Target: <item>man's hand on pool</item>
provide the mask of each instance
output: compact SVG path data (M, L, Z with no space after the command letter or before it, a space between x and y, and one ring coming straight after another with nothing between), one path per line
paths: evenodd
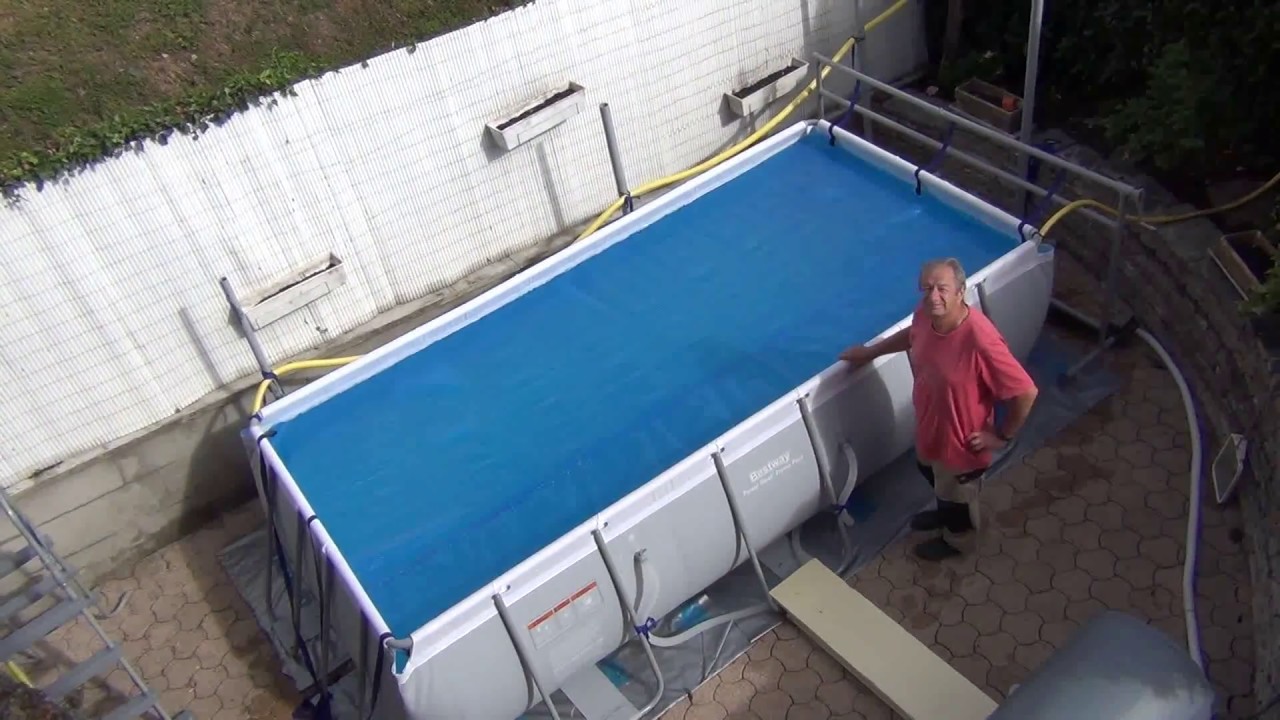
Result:
M839 355L839 359L845 361L848 365L847 370L855 370L865 365L875 358L876 354L872 349L862 345L856 345L845 350Z

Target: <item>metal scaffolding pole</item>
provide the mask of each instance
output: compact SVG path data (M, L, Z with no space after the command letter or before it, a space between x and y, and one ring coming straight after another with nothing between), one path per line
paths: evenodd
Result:
M1103 279L1103 317L1100 321L1098 345L1065 374L1070 377L1112 345L1115 340L1112 310L1117 301L1116 283L1123 245L1130 221L1141 217L1143 194L1141 189L1075 164L1020 140L926 102L859 72L834 63L831 59L815 53L820 73L824 65L837 71L846 73L874 88L884 91L930 114L947 119L952 124L1017 152L1025 169L1029 156L1115 192L1118 202L1111 218L1082 208L1081 214L1111 227L1111 238ZM825 89L819 89L819 95L861 115L871 121L883 124L911 139L918 141L966 164L986 170L996 177L1022 190L1024 198L1043 196L1049 203L1066 206L1068 200L1027 181L1024 173L1020 177L1006 172L981 159L958 150L872 111L859 107ZM1030 127L1028 119L1024 117L1023 132L1029 135ZM1138 210L1136 215L1128 215L1130 205ZM1041 10L1037 1L1037 13Z
M974 134L1021 154L1035 157L1047 166L1066 170L1103 188L1132 197L1138 192L1136 188L1030 145L1025 144L1007 134L934 105L889 84L835 62L829 57L816 53L814 57L835 71L860 80L869 87L893 96L931 115L944 118L958 128ZM829 95L828 99L837 99ZM842 105L847 107L847 101Z
M1034 116L1037 86L1039 56L1044 6L1043 0L1032 0L1025 71L1021 123L1019 138L1023 144L1030 145L1034 128ZM1023 154L1020 158L1020 176L1026 178L1028 174L1030 156ZM1024 212L1027 210L1030 199L1028 194L1023 192L1021 206Z

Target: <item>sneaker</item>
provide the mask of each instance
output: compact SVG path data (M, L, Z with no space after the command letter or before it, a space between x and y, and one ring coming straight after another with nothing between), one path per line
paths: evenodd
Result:
M963 554L943 538L939 537L921 543L915 546L914 553L919 559L929 562L938 562L956 557Z

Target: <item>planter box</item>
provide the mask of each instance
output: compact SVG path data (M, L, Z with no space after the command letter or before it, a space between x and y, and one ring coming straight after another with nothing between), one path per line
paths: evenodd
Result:
M289 276L263 291L248 298L244 310L254 330L259 330L327 295L345 283L346 277L345 266L339 257L330 253L316 259L293 272Z
M976 78L971 78L957 87L955 91L956 105L967 114L998 129L1007 133L1014 133L1020 128L1022 114L1022 98L995 85Z
M1280 250L1258 230L1223 235L1211 248L1210 254L1215 262L1232 283L1242 298L1248 298L1262 285L1269 270L1280 257Z
M745 117L754 113L793 90L808 73L809 63L793 58L787 66L773 72L747 86L724 94L730 110L738 117Z
M486 126L487 131L498 146L508 151L546 132L580 112L585 105L585 88L571 81L566 87L519 109L503 119L490 122Z

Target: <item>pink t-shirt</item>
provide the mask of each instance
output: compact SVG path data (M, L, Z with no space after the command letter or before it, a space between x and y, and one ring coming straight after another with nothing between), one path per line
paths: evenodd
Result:
M911 326L909 355L914 377L913 402L916 414L916 446L920 460L939 463L955 472L966 472L990 466L990 451L975 453L968 449L966 439L971 433L993 427L995 404L1030 391L1036 387L1028 373L1012 354L1000 332L982 312L971 307L967 318L953 331L943 334L933 329L929 316L917 307Z

